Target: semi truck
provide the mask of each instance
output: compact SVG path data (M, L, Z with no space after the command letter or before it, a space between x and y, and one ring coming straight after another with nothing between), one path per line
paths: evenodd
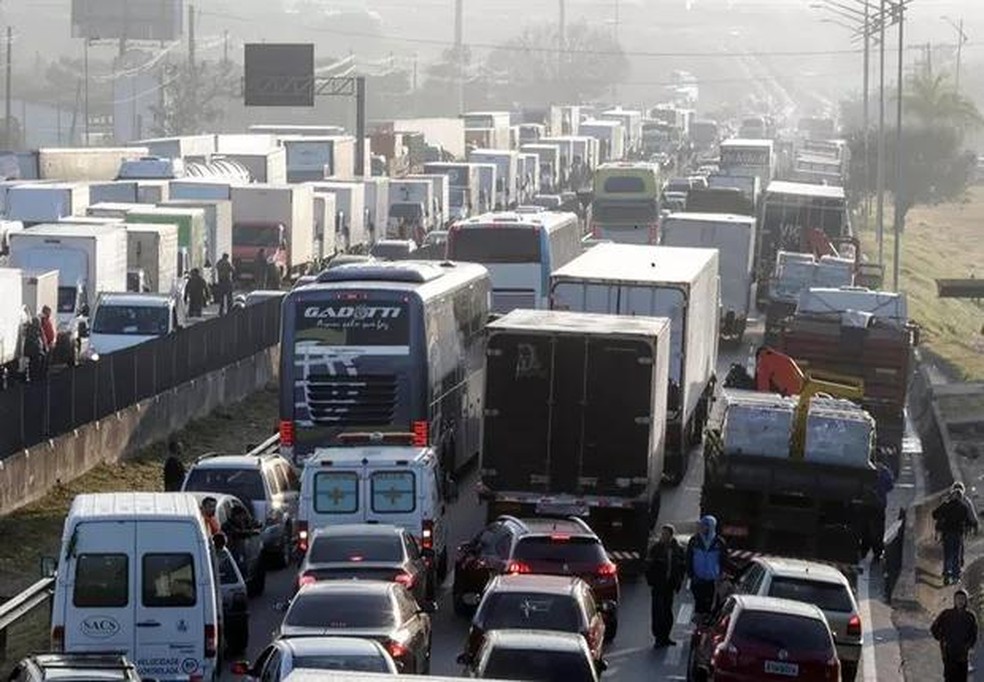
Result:
M716 379L714 375L718 351L720 295L717 250L601 243L551 274L551 309L619 315L666 317L671 320L671 339L667 409L667 448L665 474L670 483L679 483L685 475L689 448L700 441Z
M12 266L26 270L39 271L58 270L57 341L51 361L75 364L80 360L81 341L91 306L100 292L109 291L126 291L127 258L127 237L125 228L116 225L41 224L11 236L10 262Z
M171 293L177 290L179 247L178 224L146 224L134 223L124 225L127 235L127 264L129 279L143 282L146 288L128 286L127 290L140 292Z
M775 176L775 159L774 144L772 140L734 138L720 142L720 152L719 167L722 174L734 176L757 177L762 188L768 186Z
M516 309L487 326L486 379L482 433L481 497L488 501L487 514L490 520L502 515L576 515L587 519L616 560L630 562L645 557L649 534L658 517L664 460L670 344L670 321L664 318L638 317Z
M275 272L281 281L295 275L300 275L313 260L314 225L313 210L313 192L310 185L264 184L251 184L233 187L231 191L233 230L232 228L232 256L240 276L249 275L258 276L253 267L258 261L261 249L265 256L270 272Z
M839 288L843 286L852 286L855 282L855 265L852 260L829 256L818 258L813 253L805 253L780 251L776 257L776 265L772 276L767 282L760 282L759 287L767 290L765 310L765 344L776 345L785 320L794 314L801 295L814 287L825 288Z
M147 206L128 211L125 215L126 223L167 224L175 224L178 228L178 277L184 276L192 270L198 268L204 277L208 261L207 230L205 220L205 210L191 207L161 207Z
M447 220L452 221L466 218L478 211L480 203L479 197L480 185L477 168L474 164L451 162L424 163L424 174L447 174L449 187L449 214Z
M85 209L90 203L88 185L81 183L40 183L38 184L21 184L11 187L7 193L6 212L6 219L22 221L26 225L54 222L68 216L85 214Z
M717 249L719 253L721 304L720 336L723 342L740 343L745 331L751 303L754 270L753 263L756 222L755 217L726 214L685 212L669 214L660 224L660 241L663 246L707 248Z
M330 178L340 180L352 180L355 176L355 155L356 139L351 136L336 135L319 137L297 136L281 136L280 141L286 153L286 182L291 183L318 181Z
M513 151L490 149L476 149L469 152L469 163L484 164L490 163L496 165L496 182L494 194L494 211L508 210L515 207L518 203L518 191L517 152Z
M475 111L463 114L465 138L466 143L471 143L480 148L509 150L510 146L510 115L508 111L490 112Z
M158 204L161 208L194 208L203 210L206 227L206 249L208 262L213 266L221 258L222 254L232 255L232 206L231 201L219 200L172 199Z
M361 251L371 246L371 236L366 228L365 187L362 183L331 182L311 183L314 193L330 193L335 195L336 209L336 251L344 253L352 251Z
M433 185L429 179L414 179L401 178L392 180L389 184L389 221L386 232L386 238L401 239L412 239L421 244L425 235L435 229L438 224L435 212L436 206Z

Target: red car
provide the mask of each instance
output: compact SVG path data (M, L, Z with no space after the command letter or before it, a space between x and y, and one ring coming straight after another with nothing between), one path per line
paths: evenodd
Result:
M499 574L567 575L580 577L591 589L596 603L603 606L607 641L614 639L618 626L619 581L617 567L610 559L600 539L583 520L576 517L564 518L518 518L510 516L501 516L488 526L471 542L461 546L456 562L452 592L456 612L462 613L478 602L490 578Z
M823 612L814 605L790 600L746 595L734 595L728 599L714 617L697 629L692 639L688 669L688 680L699 682L775 682L795 679L799 682L839 682L841 671L832 635Z
M575 633L583 635L596 665L602 666L602 651L605 639L605 624L602 612L596 603L588 585L581 578L543 575L509 575L495 577L489 585L475 614L467 639L465 651L457 660L464 665L472 665L485 639L487 633L494 630L537 630Z

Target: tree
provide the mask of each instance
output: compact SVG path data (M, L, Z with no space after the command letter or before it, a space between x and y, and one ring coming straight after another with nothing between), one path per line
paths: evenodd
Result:
M487 62L489 70L498 76L495 81L500 101L517 101L529 105L546 105L559 102L584 102L591 101L608 92L612 86L623 80L628 73L629 63L616 39L607 31L582 22L566 27L563 53L558 55L558 28L551 24L531 27L490 54Z
M171 136L202 133L207 130L209 126L219 120L223 113L223 101L228 98L234 78L232 65L226 62L201 62L194 70L188 62L168 68L162 90L161 104L151 108L156 136Z
M946 127L955 129L962 134L981 127L984 123L984 119L974 103L957 91L946 73L933 74L928 71L922 70L908 79L907 88L903 95L903 107L910 120L924 127Z

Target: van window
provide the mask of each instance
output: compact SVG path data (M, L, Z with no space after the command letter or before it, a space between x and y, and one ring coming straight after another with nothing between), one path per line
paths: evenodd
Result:
M631 176L615 176L604 179L604 193L642 193L646 192L646 187L645 182L642 178Z
M193 558L191 554L183 553L171 554L144 554L143 559L143 580L142 593L143 605L147 607L183 607L196 605L196 589Z
M358 474L351 472L325 472L314 475L314 508L317 513L335 514L354 513L359 509L359 483Z
M75 607L90 607L97 608L124 607L128 605L129 584L128 575L128 557L124 554L80 554L76 560L75 582L73 594L73 603Z
M415 476L413 472L406 471L394 472L381 472L372 473L371 481L372 511L379 513L408 513L414 511L416 505Z

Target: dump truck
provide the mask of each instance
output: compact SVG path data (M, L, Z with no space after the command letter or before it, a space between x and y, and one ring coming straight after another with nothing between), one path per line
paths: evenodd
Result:
M658 518L663 470L671 322L667 318L634 317L517 309L488 325L480 496L488 502L487 513L491 520L500 515L575 515L586 518L616 560L633 561L645 556L649 533Z

